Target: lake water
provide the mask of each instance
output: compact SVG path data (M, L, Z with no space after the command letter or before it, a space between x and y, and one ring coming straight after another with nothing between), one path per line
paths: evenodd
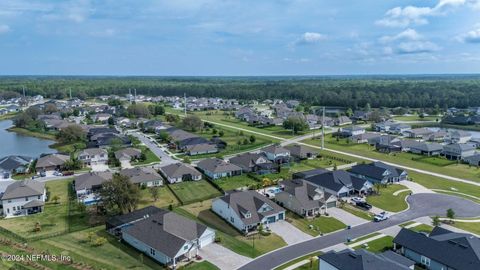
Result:
M433 131L443 130L444 131L462 131L470 133L472 136L472 138L480 138L480 133L479 131L463 130L452 128L447 128L433 127L429 127L427 128Z
M6 129L12 126L12 120L4 120L0 122L0 158L5 156L12 155L21 155L28 156L33 158L37 158L42 154L50 153L54 153L57 151L48 147L54 143L54 141L36 138L15 133L16 132L8 132Z

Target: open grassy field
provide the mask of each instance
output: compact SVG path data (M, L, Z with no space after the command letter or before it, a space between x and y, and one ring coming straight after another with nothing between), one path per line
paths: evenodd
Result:
M245 237L233 227L210 210L211 206L211 200L200 202L180 207L173 209L177 213L196 220L216 230L217 235L221 240L220 244L243 256L252 257L256 257L286 245L283 239L279 236L273 233L267 236L256 235L253 237Z
M170 205L175 206L179 204L179 202L169 189L165 186L157 188L159 189L159 194L157 202L153 200L150 192L150 188L142 189L140 189L140 195L141 195L139 203L137 208L139 209L148 206L152 205L157 207L164 208L168 207Z
M480 236L480 222L455 222L455 223L451 225L457 228L462 229L469 232L473 233L479 236Z
M233 190L242 187L247 187L251 185L255 185L259 183L245 174L242 175L240 175L232 177L220 178L221 179L211 180L213 181L221 187L224 191Z
M206 200L214 197L221 196L220 192L211 185L208 181L204 180L198 181L190 181L173 184L169 186L170 188L180 200L183 204L187 204L198 201Z
M389 236L385 236L380 238L366 243L369 247L365 248L367 250L374 253L380 253L382 252L393 248L393 237ZM353 248L356 250L364 248L362 244Z
M68 198L68 189L71 178L70 180L52 181L47 183L46 186L50 194L50 199L54 196L59 196L58 204L56 204L50 200L46 202L43 212L28 216L26 216L0 220L0 226L17 234L25 238L38 237L63 232L67 230L68 222L67 204ZM41 230L37 232L34 231L37 222L40 224Z
M341 139L338 141L331 135L327 135L325 138L325 147L332 149L342 151L367 157L381 160L415 168L440 173L454 177L458 177L475 181L480 182L480 169L466 164L452 164L444 166L444 162L441 163L427 159L426 162L418 161L416 159L424 157L420 155L408 153L396 153L388 154L375 151L374 147L364 144L347 143L346 139ZM320 140L314 139L308 139L302 142L319 146L320 144Z
M90 229L42 240L31 244L35 247L48 250L56 254L62 254L69 255L75 261L80 261L92 266L96 269L119 269L119 265L124 269L164 269L162 266L150 259L144 255L142 257L138 251L125 244L121 243L115 238L109 235L105 230L104 226L99 226ZM100 246L93 246L88 239L88 233L93 232L96 237L105 237L108 242Z
M381 187L379 195L371 195L367 197L367 202L372 205L387 211L394 212L399 212L403 210L407 209L408 205L405 201L405 199L409 192L401 192L396 197L393 193L400 190L407 189L406 187L402 185L393 184L386 187Z
M400 121L432 121L441 120L441 116L429 116L419 117L421 116L414 114L416 115L399 116L395 116L394 115L393 120Z
M292 223L296 227L304 232L313 236L317 236L323 233L323 234L347 228L345 227L347 226L340 221L332 217L320 216L322 217L317 217L313 219L306 219L292 213L288 212L287 215L288 220L287 221ZM313 226L313 229L310 229L310 225Z

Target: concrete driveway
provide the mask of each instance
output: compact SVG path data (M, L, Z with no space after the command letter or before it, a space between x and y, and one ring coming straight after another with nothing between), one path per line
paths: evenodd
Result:
M400 184L406 187L412 191L412 194L425 193L434 193L433 191L415 182L409 181L402 181L397 184Z
M301 242L312 239L313 237L305 233L286 221L277 221L277 222L269 224L268 223L268 227L272 230L271 231L283 238L285 242L289 245Z
M253 259L238 254L216 243L211 244L206 246L199 250L199 255L204 259L215 265L219 268L223 270L233 270L251 261Z
M108 170L109 169L108 165L104 164L92 164L91 167L92 171L95 172L103 172Z
M330 208L326 211L328 211L329 215L339 220L345 224L347 225L354 226L369 222L369 221L366 220L356 216L339 208Z
M122 169L133 168L133 167L130 162L131 161L126 160L122 160L121 163L121 167Z

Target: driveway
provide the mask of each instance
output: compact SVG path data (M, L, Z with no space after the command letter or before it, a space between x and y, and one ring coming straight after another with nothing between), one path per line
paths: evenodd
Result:
M459 217L473 217L480 216L480 205L465 199L448 195L438 194L416 194L408 197L408 201L411 209L392 216L386 221L376 223L370 222L353 227L349 230L344 230L285 247L260 257L239 268L243 270L272 269L280 265L307 254L312 253L342 243L348 238L352 239L391 227L420 217L436 215L443 215L448 208L452 208Z
M312 239L313 237L305 233L286 221L279 221L274 223L268 224L268 226L272 231L273 232L283 238L285 242L289 245L295 244L301 242Z
M130 134L136 137L152 151L156 156L160 158L161 162L160 161L160 166L164 166L175 163L178 163L178 161L174 159L166 153L165 152L162 148L155 143L153 142L147 137L143 134L137 132L133 132Z
M233 270L251 261L253 259L238 254L216 243L212 243L203 248L199 251L199 255L204 259L215 265L219 268L223 270Z
M434 193L433 191L415 182L409 181L402 181L398 183L406 187L412 191L412 194L425 193Z
M363 219L343 210L344 209L336 208L330 208L326 211L328 211L329 215L339 220L345 224L348 225L352 226L356 226L368 222L367 220Z
M122 160L121 163L121 168L124 169L131 168L133 167L130 162L131 161L126 160Z
M95 172L103 172L109 170L109 169L108 165L104 164L92 164L91 167L92 171Z

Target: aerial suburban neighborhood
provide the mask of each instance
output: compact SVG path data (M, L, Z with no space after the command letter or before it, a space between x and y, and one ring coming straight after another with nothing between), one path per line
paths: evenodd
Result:
M309 0L263 1L201 0L191 1L64 1L0 0L0 270L163 270L480 270L480 0L384 1L315 1Z

